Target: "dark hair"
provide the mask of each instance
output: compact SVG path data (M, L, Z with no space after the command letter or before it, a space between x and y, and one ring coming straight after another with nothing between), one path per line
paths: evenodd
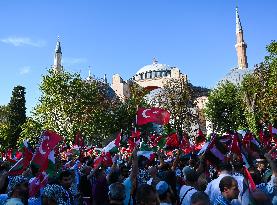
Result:
M224 192L224 188L227 187L227 188L231 188L232 186L233 181L236 181L236 179L230 176L226 176L222 178L219 184L220 191L223 192Z
M204 201L205 203L210 204L210 201L209 196L204 192L199 191L195 192L193 195L192 193L191 200L191 204L196 203L200 201Z
M231 172L232 170L232 165L231 164L227 162L224 162L220 164L219 167L220 171L226 171Z
M120 173L117 171L112 171L108 176L108 183L111 184L118 182L119 180Z
M126 198L125 187L124 185L118 182L114 183L109 186L109 192L108 194L110 199L115 200L122 201Z
M195 170L192 170L186 174L186 179L189 183L190 182L194 183L198 181L198 175Z
M138 204L143 203L147 203L149 199L149 195L152 193L156 194L156 190L153 186L146 184L141 184L138 188L136 197L137 203Z
M239 161L235 161L233 162L232 162L234 169L234 171L239 172L241 172L243 169L243 164L244 166L243 162Z
M60 182L64 177L68 177L73 175L72 174L70 170L64 170L66 171L62 171L59 175L59 178L58 178Z

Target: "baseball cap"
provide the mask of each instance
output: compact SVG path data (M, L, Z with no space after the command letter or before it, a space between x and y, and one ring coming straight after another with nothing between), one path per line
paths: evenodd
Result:
M167 192L169 188L169 186L165 181L161 181L156 185L156 189L159 195L161 195Z

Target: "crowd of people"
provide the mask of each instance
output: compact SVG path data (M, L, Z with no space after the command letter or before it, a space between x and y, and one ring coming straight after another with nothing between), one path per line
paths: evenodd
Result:
M35 204L50 205L54 204L63 205L88 204L95 205L130 205L134 204L143 205L168 205L173 204L190 205L225 205L236 204L234 205L263 204L277 204L277 159L273 159L271 154L277 150L275 146L268 152L256 159L248 169L255 187L251 187L251 182L245 171L245 167L242 161L237 159L235 155L230 157L228 161L223 161L215 167L208 163L203 154L199 156L194 154L184 155L181 151L177 150L174 154L169 156L165 154L167 152L158 152L155 159L151 160L142 156L137 156L137 148L134 149L132 155L129 160L123 159L120 154L114 155L112 165L107 167L100 163L95 166L93 157L88 156L79 161L77 158L62 162L64 165L57 175L49 177L47 182L34 197L29 197L31 180L35 176L37 171L35 167L31 166L21 176L9 176L9 165L4 161L1 162L0 171L0 204L12 205Z

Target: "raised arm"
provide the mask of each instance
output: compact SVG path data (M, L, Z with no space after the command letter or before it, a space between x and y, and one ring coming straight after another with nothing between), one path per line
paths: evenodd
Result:
M277 146L273 147L268 153L264 154L264 155L266 159L269 163L272 171L274 174L275 175L277 175L277 165L276 160L272 159L271 154L277 150Z
M137 147L133 150L132 157L132 168L131 172L130 177L132 181L133 182L135 182L136 176L137 178L138 170L138 162L137 151ZM133 184L135 183L131 183Z

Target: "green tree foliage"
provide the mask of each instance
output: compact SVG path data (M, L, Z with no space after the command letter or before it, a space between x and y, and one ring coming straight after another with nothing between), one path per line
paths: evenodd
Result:
M191 83L190 85L184 77L179 79L172 79L168 80L162 89L154 97L151 102L153 106L159 106L164 108L170 112L172 121L171 120L171 125L181 136L183 132L191 133L193 127L198 124L198 116L197 112L195 108L196 104Z
M15 86L13 90L11 99L8 106L9 110L7 120L8 132L7 141L8 147L15 147L16 144L22 130L21 127L24 123L26 120L26 109L25 102L26 104L25 97L25 88L21 86Z
M7 123L8 119L9 107L5 105L1 105L3 106L0 106L0 123Z
M29 117L28 117L25 123L21 126L22 130L21 135L20 133L20 138L18 142L18 145L19 147L21 143L22 145L23 140L27 139L29 143L34 147L36 146L39 141L39 137L41 133L43 130L43 126L39 123L33 119Z
M40 102L36 107L34 111L34 120L40 124L41 124L43 129L51 129L63 135L68 140L72 140L77 132L80 131L87 140L98 144L115 130L114 124L112 123L114 110L121 102L115 97L107 84L97 80L92 79L88 80L83 80L79 74L71 74L67 72L56 73L51 69L47 75L43 76L43 80L40 87L42 94L40 98Z
M220 85L211 92L208 98L208 103L207 101L205 112L208 120L212 122L214 131L219 132L224 132L230 130L236 130L241 127L246 127L247 123L246 122L246 118L244 114L243 100L242 99L239 91L239 87L227 81L227 82Z
M273 41L270 45L267 46L267 50L269 54L262 63L256 66L253 73L245 77L242 83L241 89L244 100L245 107L247 108L248 122L254 130L256 126L261 119L268 121L276 125L277 123L277 77L277 42Z
M73 74L66 72L56 73L51 70L46 76L43 76L43 80L40 87L42 94L40 98L39 103L36 107L33 113L33 119L27 122L24 127L24 131L22 135L28 136L32 131L35 136L40 130L47 129L51 129L61 134L68 140L72 141L79 130L88 144L102 144L113 136L114 134L122 129L130 128L135 120L136 111L137 107L143 103L144 90L135 84L131 84L130 93L130 98L121 101L107 83L103 83L102 81L93 79L87 80L83 80L79 74Z
M4 151L8 146L8 141L9 131L9 127L7 123L0 123L0 142L1 140L0 147L0 151Z

